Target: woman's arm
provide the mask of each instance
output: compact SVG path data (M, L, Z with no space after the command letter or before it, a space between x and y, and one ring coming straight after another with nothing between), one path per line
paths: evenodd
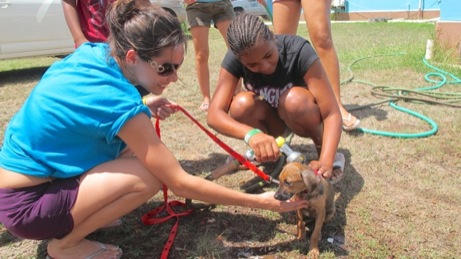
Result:
M152 174L156 178L161 182L167 185L175 195L216 204L233 205L264 209L281 212L294 210L299 208L306 207L306 203L302 201L284 202L280 202L273 197L273 192L258 195L248 194L233 190L204 179L191 175L184 171L174 156L161 141L156 134L151 121L145 114L139 114L128 121L123 127L119 133L119 137L123 139L135 154L140 161Z

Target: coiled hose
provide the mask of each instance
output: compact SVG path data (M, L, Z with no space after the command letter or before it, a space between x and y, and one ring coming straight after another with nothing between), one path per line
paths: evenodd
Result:
M430 130L423 132L410 133L383 131L361 127L355 130L365 133L388 137L401 138L419 138L432 136L438 132L438 125L431 119L415 111L403 107L396 104L397 101L401 100L432 104L444 105L457 108L461 108L461 93L457 92L427 92L433 90L438 89L448 84L461 84L461 79L452 74L447 72L428 63L427 59L423 59L424 64L437 72L429 72L424 77L426 81L435 85L418 88L413 90L401 88L396 88L388 86L379 86L369 82L358 80L353 80L354 76L352 72L352 66L360 61L379 56L387 56L404 55L401 53L396 54L382 55L371 56L357 59L349 65L348 70L351 76L340 84L345 84L353 81L373 86L371 90L371 94L379 98L386 98L388 99L375 103L361 106L348 110L351 111L358 110L370 107L376 105L388 102L389 106L397 110L408 114L422 120L431 126ZM451 78L448 81L447 77Z

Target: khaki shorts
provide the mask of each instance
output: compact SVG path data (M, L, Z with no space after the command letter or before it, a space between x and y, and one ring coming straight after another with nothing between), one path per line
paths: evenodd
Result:
M187 18L190 27L203 26L210 27L212 20L215 25L220 21L227 20L232 20L235 16L233 9L233 6L230 0L223 0L215 2L197 2L186 6Z

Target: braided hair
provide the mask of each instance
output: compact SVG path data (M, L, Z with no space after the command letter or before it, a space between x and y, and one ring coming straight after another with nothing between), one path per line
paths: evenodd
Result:
M264 23L259 17L246 13L242 13L235 17L229 26L227 33L227 37L230 50L238 57L243 54L249 51L257 42L264 41L269 41L274 39L274 35L272 32Z
M171 14L160 7L151 4L149 0L117 0L112 4L107 16L107 22L109 26L110 34L108 40L111 50L111 55L123 62L125 55L130 49L134 49L138 55L142 60L147 61L153 57L160 56L163 50L168 47L173 47L186 43L186 38L180 24L179 20Z

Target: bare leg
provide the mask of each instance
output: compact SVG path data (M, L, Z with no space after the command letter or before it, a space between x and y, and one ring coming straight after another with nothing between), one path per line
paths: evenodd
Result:
M301 5L300 1L283 0L285 1L279 1L273 3L273 26L275 34L289 34L296 35L299 22L300 15L301 9Z
M321 117L319 109L312 94L306 88L298 87L293 87L282 94L280 98L278 112L289 128L298 136L311 138L316 146L322 146L322 127L323 123Z
M71 211L74 221L74 230L62 239L53 239L48 242L48 252L51 257L64 258L83 258L101 248L98 244L84 239L87 235L130 212L141 205L159 191L161 184L151 173L147 171L135 157L129 158L120 158L116 160L99 165L83 175L80 179L81 181L78 196L74 206ZM107 257L115 255L118 251L115 246L109 246L107 251L103 253Z
M232 20L223 20L225 21L221 21L217 22L216 26L220 32L225 42L227 47L230 47L228 46L227 35L227 30ZM238 86L235 91L234 94L235 95L241 91L242 89L242 79L240 79L237 85Z
M331 0L320 1L314 0L302 0L302 4L304 12L304 17L307 22L307 26L310 38L315 49L320 58L322 64L325 70L331 85L343 119L343 123L347 128L356 124L357 118L349 114L342 104L340 94L340 80L339 63L336 51L334 45L331 30L330 9L331 11Z
M358 125L359 120L348 112L342 104L340 94L340 82L339 63L336 51L334 47L331 31L330 11L331 1L306 0L296 1L285 0L273 3L274 32L277 34L297 34L297 30L298 26L301 8L303 9L304 17L306 21L309 33L309 37L318 55L325 70L331 85L343 119L344 128L350 130Z
M224 42L225 42L227 47L228 47L227 36L227 30L229 26L232 21L233 20L221 20L216 23L216 26L218 29L223 38Z
M202 104L199 109L203 111L207 111L209 103L211 98L210 89L210 78L208 62L209 56L209 44L208 40L209 34L209 28L204 26L194 26L190 30L192 37L195 53L195 65L197 77L200 89L202 94L203 100Z

